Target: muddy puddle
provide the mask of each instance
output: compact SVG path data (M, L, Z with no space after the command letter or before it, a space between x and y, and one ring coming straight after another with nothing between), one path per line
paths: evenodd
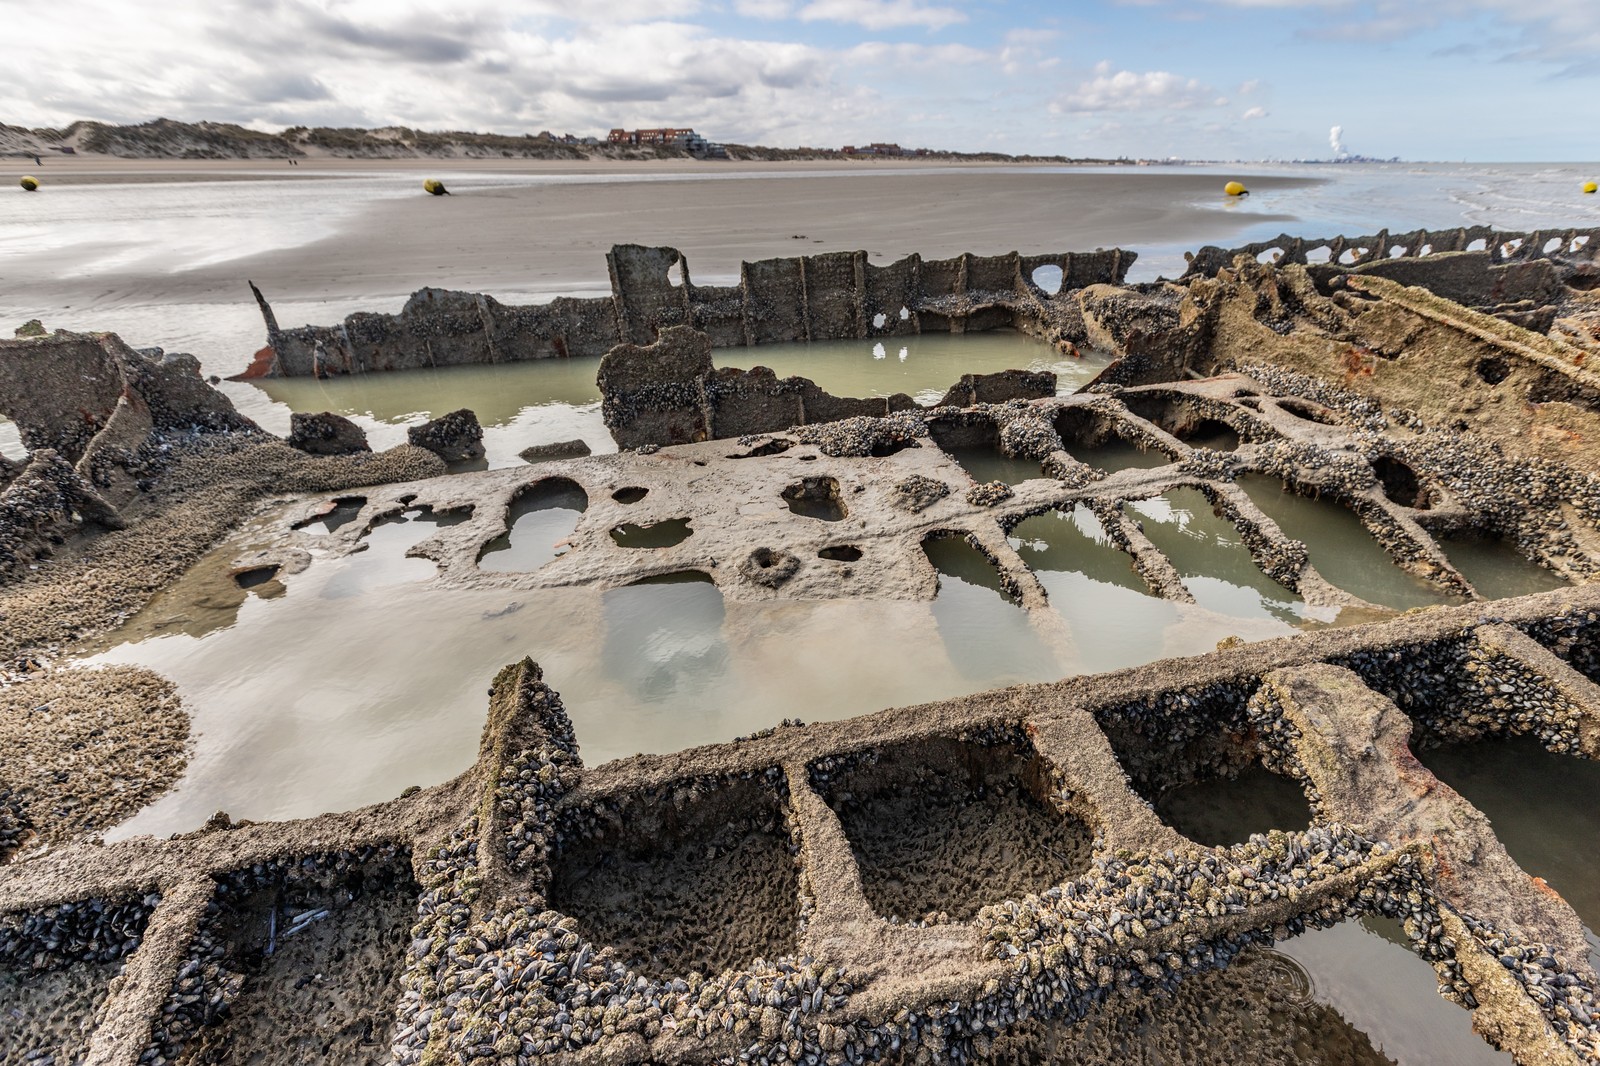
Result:
M617 450L603 422L596 383L597 359L545 359L520 363L376 373L324 379L305 378L260 380L250 383L265 396L298 412L334 411L358 421L377 450L405 442L407 427L464 407L474 410L483 426L487 466L495 468L520 464L519 452L531 446L581 439L597 454ZM934 334L870 340L783 344L714 350L715 365L748 368L763 364L781 376L804 375L835 395L864 397L906 393L927 405L936 402L963 374L1015 369L1050 370L1058 374L1058 393L1070 393L1087 383L1111 361L1105 354L1086 349L1082 357L1063 356L1058 350L1026 334L1006 330L962 335ZM6 452L6 426L0 423L0 455Z

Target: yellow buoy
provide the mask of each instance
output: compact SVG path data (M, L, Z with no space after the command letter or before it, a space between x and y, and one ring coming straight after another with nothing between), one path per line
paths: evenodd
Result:
M1244 195L1248 195L1248 191L1244 185L1237 181L1230 181L1225 185L1224 190L1225 194L1232 197Z
M450 195L443 182L436 179L426 179L423 184L425 191L435 196Z
M1600 190L1600 185L1593 181L1591 181L1584 184L1582 191L1586 194L1593 194Z
M20 182L21 188L26 191L35 191L39 188L39 183L37 179L31 176L24 176Z

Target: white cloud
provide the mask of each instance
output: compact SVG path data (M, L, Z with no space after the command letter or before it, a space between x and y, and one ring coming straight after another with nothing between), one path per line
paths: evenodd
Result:
M1049 105L1052 114L1091 113L1113 111L1176 110L1223 105L1227 100L1217 96L1216 91L1198 80L1164 71L1136 72L1126 70L1114 71L1109 63L1102 62L1094 70L1094 78L1081 83L1073 90L1060 96Z
M746 17L774 20L787 18L792 15L795 5L791 0L735 0L733 7L737 14Z
M1269 113L1264 107L1256 106L1248 109L1240 116L1243 121L1250 121L1263 119L1268 117Z
M966 21L966 15L956 8L926 5L918 0L812 0L799 10L798 17L803 21L829 21L855 24L871 30L921 26L933 31Z
M14 0L0 0L14 62L0 85L0 117L11 123L59 126L80 118L133 123L155 118L230 121L268 130L296 124L601 134L613 126L692 125L714 139L741 143L830 145L877 139L950 148L977 143L994 132L992 121L978 110L1029 57L998 43L987 49L959 43L876 41L864 30L837 46L757 39L730 28L722 32L690 21L591 18L588 10L563 19L557 0L465 0L433 9L416 0L211 0L211 4L136 7L117 0L89 0L32 8L26 20L6 19ZM960 13L926 3L848 4L834 13L935 28ZM710 0L620 0L623 13L727 8ZM949 82L949 69L984 67L994 75L970 86ZM961 116L946 122L920 121L910 116L925 106ZM777 0L799 18L802 1Z

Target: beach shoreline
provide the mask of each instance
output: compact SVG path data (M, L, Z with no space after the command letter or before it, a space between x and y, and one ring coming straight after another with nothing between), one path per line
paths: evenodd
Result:
M309 218L321 236L274 247L231 247L191 267L178 255L107 267L91 243L63 241L0 251L9 307L92 303L231 303L247 296L247 278L276 299L400 297L427 285L494 293L554 293L608 288L604 254L616 243L670 245L684 252L696 283L728 283L746 261L819 252L865 250L876 265L916 254L932 260L962 254L1039 253L1194 242L1275 219L1291 223L1293 214L1249 211L1223 195L1215 174L996 165L967 166L899 160L865 164L813 163L712 164L682 161L590 164L530 161L326 161L268 171L258 162L53 161L46 180L53 184L174 183L205 181L293 182L294 211ZM392 174L395 183L364 199L345 197L319 217L321 195L336 199L339 178L382 181ZM1312 186L1315 178L1260 176L1247 179L1262 191ZM423 175L444 179L454 195L430 198L420 189ZM601 180L545 181L552 176Z

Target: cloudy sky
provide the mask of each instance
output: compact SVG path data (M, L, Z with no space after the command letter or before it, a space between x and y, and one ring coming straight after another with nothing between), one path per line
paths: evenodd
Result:
M713 139L790 146L886 141L965 150L1233 159L1328 157L1330 127L1340 125L1347 150L1372 156L1456 160L1595 160L1600 149L1600 4L1591 0L1039 0L431 0L0 0L9 71L0 84L0 123L56 126L81 117L131 123L159 116L234 121L264 128L303 124L601 133L612 126L691 125Z

